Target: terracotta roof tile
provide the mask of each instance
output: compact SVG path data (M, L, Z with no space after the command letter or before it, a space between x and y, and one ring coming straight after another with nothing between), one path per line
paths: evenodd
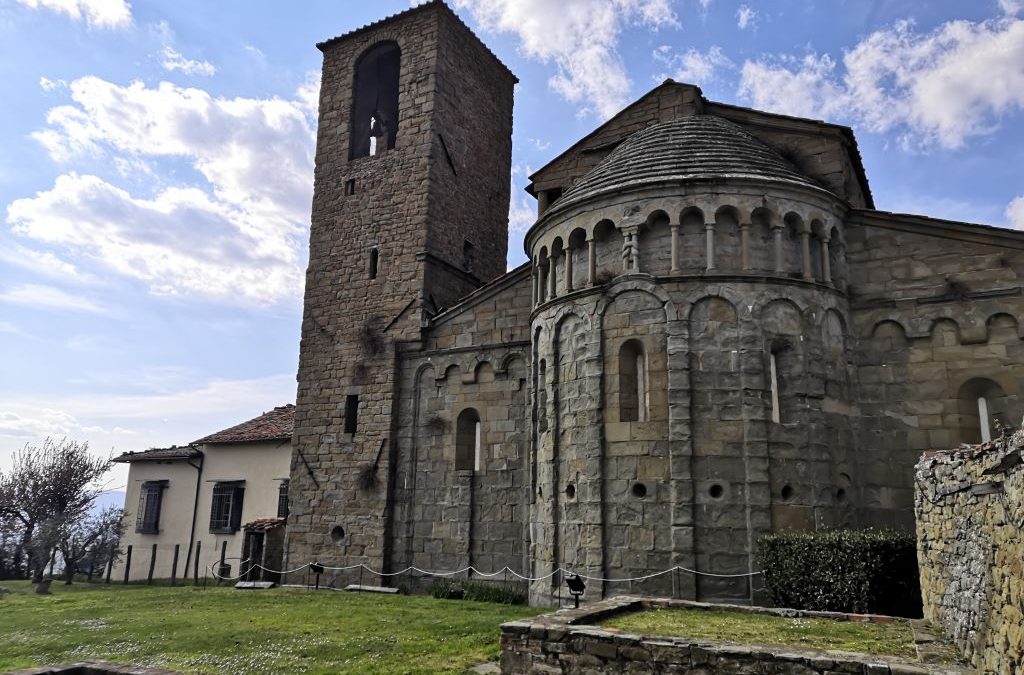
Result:
M128 463L138 461L150 461L180 459L187 459L200 456L202 453L193 447L187 446L174 446L167 448L154 448L142 451L134 452L126 452L110 461Z
M290 404L278 407L253 419L204 437L194 442L194 444L210 444L252 442L290 439L293 433L294 425L295 405Z

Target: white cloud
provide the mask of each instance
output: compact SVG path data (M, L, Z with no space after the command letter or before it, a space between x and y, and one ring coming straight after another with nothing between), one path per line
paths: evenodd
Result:
M549 0L454 0L457 7L468 10L485 30L513 33L518 36L521 48L527 57L554 64L558 71L549 81L549 86L567 101L582 106L581 114L593 112L603 118L611 117L628 102L631 84L617 50L620 32L628 25L644 25L655 28L678 25L670 0L564 0L556 3Z
M1010 223L1015 229L1024 230L1024 196L1019 196L1010 202L1005 211L1006 216Z
M714 45L705 52L700 52L692 48L681 54L673 54L670 46L662 46L653 52L653 58L667 65L673 71L669 74L660 74L654 78L659 81L669 77L679 81L696 84L705 84L715 79L716 73L719 69L734 67L732 62L726 57L720 47Z
M757 15L753 9L747 5L741 5L738 9L736 15L738 28L742 30L754 25L754 21Z
M800 117L817 117L830 118L843 107L844 90L831 79L836 63L827 55L810 54L800 59L782 57L780 62L748 61L741 66L739 95L751 99L753 107Z
M0 248L0 262L20 267L42 275L81 282L93 280L91 276L83 273L73 264L63 260L51 252L32 249L15 243L5 242Z
M126 27L132 23L131 6L126 0L16 0L21 4L34 9L44 8L65 15L76 21L85 21L89 27L108 28Z
M999 0L1000 7L1006 16L1015 16L1020 13L1021 9L1024 8L1024 2L1021 0Z
M174 47L176 36L167 21L160 21L151 29L163 44L161 66L168 72L179 71L187 75L213 76L216 72L216 68L209 61L188 59Z
M21 334L22 332L20 328L9 322L5 321L0 321L0 333L9 334Z
M104 311L100 306L87 298L69 293L55 287L37 284L24 284L7 290L0 292L0 302L23 305L41 309L48 309L67 310L94 313L100 313Z
M35 240L68 248L122 275L147 282L153 293L165 295L203 295L227 300L238 299L257 304L272 300L297 297L301 284L297 263L298 237L289 232L266 233L258 223L249 222L250 216L196 188L168 188L150 200L137 198L97 177L72 173L58 177L52 190L13 202L7 212L14 232Z
M522 187L517 185L517 177L529 175L532 171L522 165L517 164L512 167L512 180L510 196L509 221L509 227L510 239L515 247L520 245L522 235L535 223L537 216L537 210L536 201L525 192Z
M133 450L187 443L205 435L252 418L275 406L293 402L295 389L294 373L236 380L216 379L198 382L194 380L167 392L134 394L91 392L87 395L53 395L37 398L13 392L0 393L0 471L9 466L11 453L26 442L37 442L46 436L65 436L89 442L92 451L101 456Z
M176 70L188 75L212 76L216 73L216 69L211 62L188 59L172 47L165 46L163 52L163 58L162 65L165 70L172 72Z
M39 84L41 89L46 92L50 92L62 87L67 87L67 82L61 79L54 80L44 77L40 77Z
M835 64L828 56L809 55L801 60L746 62L742 67L740 94L750 99L755 106L800 116L849 118L874 132L897 132L905 148L937 146L961 148L968 138L993 132L1005 115L1024 109L1024 21L1008 18L981 22L955 21L946 23L929 33L915 33L912 23L904 21L871 34L843 55L843 77L836 77Z
M214 98L208 92L164 82L153 88L138 82L123 87L95 77L82 77L69 85L73 103L49 110L47 128L33 134L55 160L68 162L83 154L111 157L113 165L126 173L164 158L183 158L205 179L205 185L157 186L155 194L145 199L95 176L70 172L58 177L52 189L11 203L6 216L15 233L70 252L86 262L147 282L156 293L201 295L247 302L272 302L299 297L302 283L302 253L311 202L315 107L310 110L319 81L307 81L295 99ZM146 178L140 170L133 178Z

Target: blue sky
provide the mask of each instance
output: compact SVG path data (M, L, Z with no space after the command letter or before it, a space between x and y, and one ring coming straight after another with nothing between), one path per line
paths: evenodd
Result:
M321 41L410 6L409 0L271 2L264 0L137 2L122 0L0 0L0 135L0 469L12 450L51 433L89 441L99 454L186 442L293 400L311 185ZM698 84L714 100L833 121L854 126L878 208L1024 229L1024 14L1021 0L975 2L640 0L452 0L459 14L517 75L509 265L523 261L521 235L532 219L533 203L522 191L527 175L666 77Z

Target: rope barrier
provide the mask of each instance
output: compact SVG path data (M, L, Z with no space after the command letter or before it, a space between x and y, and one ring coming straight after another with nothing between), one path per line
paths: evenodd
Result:
M592 582L623 583L639 582L676 572L682 572L699 576L718 578L745 578L761 575L761 571L733 574L721 574L701 571L679 566L641 576L621 578L608 578L583 574L561 566L548 574L536 577L525 576L507 566L495 572L484 572L471 565L454 571L439 571L425 570L411 565L396 572L386 572L375 570L363 563L340 567L324 565L319 565L325 570L341 572L359 569L380 577L394 577L412 572L425 576L447 578L467 573L471 573L483 578L493 578L503 574L509 574L523 581L531 582L547 580L559 574L564 576L573 575ZM217 563L212 563L207 567L212 577L222 581L238 580L257 568L269 573L285 575L295 573L310 567L313 563L307 563L289 570L274 570L256 562L235 577L223 577L214 572L213 568ZM247 559L239 562L239 567L251 561Z

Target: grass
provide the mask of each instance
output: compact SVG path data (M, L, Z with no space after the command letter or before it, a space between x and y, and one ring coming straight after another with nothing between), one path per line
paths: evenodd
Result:
M226 588L111 586L96 584L53 585L53 596L36 596L27 582L0 582L13 593L0 597L0 671L92 659L163 667L193 673L461 673L471 666L495 658L499 651L500 622L535 615L536 609L479 602L438 600L424 596L393 596L278 589L267 591L242 591Z
M826 619L786 618L770 615L718 610L688 609L654 609L616 616L603 623L605 627L643 635L657 635L730 642L853 652L896 657L916 657L912 628L904 622L880 623L838 621Z

